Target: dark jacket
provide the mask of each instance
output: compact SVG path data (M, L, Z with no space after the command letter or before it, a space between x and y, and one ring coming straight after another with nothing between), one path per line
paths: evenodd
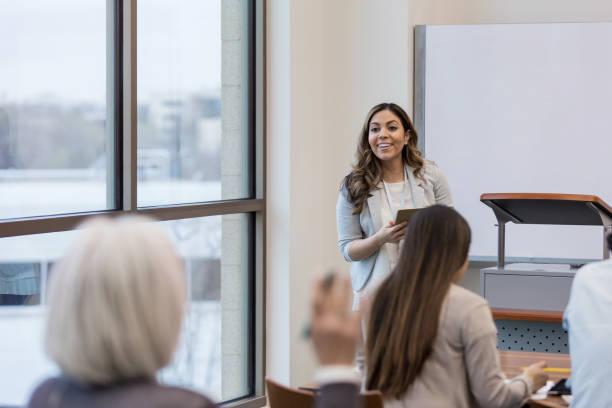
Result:
M33 393L29 403L28 408L131 408L216 408L215 404L202 395L182 388L163 386L153 381L147 380L125 382L114 386L86 388L64 378L51 378L39 385ZM356 408L361 407L358 387L353 384L338 383L323 386L320 394L316 399L316 408Z
M50 378L37 387L32 396L28 405L29 408L105 408L109 407L118 408L138 408L142 407L153 408L211 408L216 406L211 401L202 395L182 388L163 386L151 380L139 380L124 382L112 386L98 387L84 387L64 378Z
M362 408L362 401L359 395L359 389L356 384L348 383L330 383L321 387L319 395L316 398L316 408Z

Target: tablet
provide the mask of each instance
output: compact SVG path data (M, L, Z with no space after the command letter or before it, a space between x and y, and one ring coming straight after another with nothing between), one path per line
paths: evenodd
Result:
M396 225L400 223L409 221L413 215L417 213L418 211L422 209L423 208L413 208L411 209L402 209L398 210L396 217L395 222Z

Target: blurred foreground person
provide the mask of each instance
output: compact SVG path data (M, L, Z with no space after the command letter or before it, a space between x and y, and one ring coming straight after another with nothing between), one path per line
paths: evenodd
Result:
M573 408L594 407L612 407L612 395L606 391L612 356L609 351L610 341L612 334L612 258L598 262L589 263L578 270L573 281L570 296L564 315L564 328L568 331L572 373L569 382L573 397L571 405ZM612 234L607 237L608 249L612 251Z
M358 312L351 312L351 303L352 293L350 281L347 276L342 276L338 274L330 274L327 276L318 278L315 284L312 303L312 324L311 333L312 341L320 366L315 375L315 380L321 387L321 393L317 396L316 407L320 408L361 407L361 400L359 396L360 372L355 370L355 357L358 345L361 338L361 324L363 308Z
M170 362L177 345L186 301L186 284L182 265L168 237L150 220L134 217L126 217L118 220L98 219L86 223L80 237L54 269L50 285L48 318L46 330L46 352L61 368L61 377L47 379L34 391L29 404L30 408L115 407L214 407L213 403L204 396L185 389L160 385L156 380L156 372Z

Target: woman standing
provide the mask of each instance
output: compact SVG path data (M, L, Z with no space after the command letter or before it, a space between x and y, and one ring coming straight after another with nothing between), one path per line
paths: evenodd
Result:
M455 407L459 408L476 407L520 407L531 394L546 383L546 376L542 369L546 363L541 362L528 367L523 374L506 382L500 367L497 349L497 332L486 300L456 284L466 271L471 232L466 220L454 210L444 206L432 206L417 213L409 222L410 233L406 237L397 268L380 283L372 301L367 329L366 358L366 388L381 390L387 408L412 407Z
M372 108L368 114L360 134L357 152L357 163L343 181L337 205L338 242L344 258L351 263L351 277L353 289L357 293L374 286L375 282L388 275L398 261L399 243L404 236L406 223L394 224L397 209L426 207L435 204L452 205L450 189L442 171L434 162L424 159L417 147L418 137L410 118L402 108L392 103L382 103ZM356 296L356 305L360 296Z

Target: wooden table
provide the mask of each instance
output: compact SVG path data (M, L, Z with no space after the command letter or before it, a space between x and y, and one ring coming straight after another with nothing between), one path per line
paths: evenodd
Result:
M523 372L522 367L524 367L540 361L546 361L549 368L571 368L570 356L566 354L544 353L515 351L499 351L500 361L502 370L506 375L509 378L519 375ZM537 407L556 408L568 406L561 397L549 397L544 400L528 400L529 407ZM556 382L560 379L569 377L569 373L564 373L548 372L549 379Z
M504 308L491 308L491 310L494 320L503 320L526 321L547 322L562 323L563 315L563 311L534 310L526 309Z

